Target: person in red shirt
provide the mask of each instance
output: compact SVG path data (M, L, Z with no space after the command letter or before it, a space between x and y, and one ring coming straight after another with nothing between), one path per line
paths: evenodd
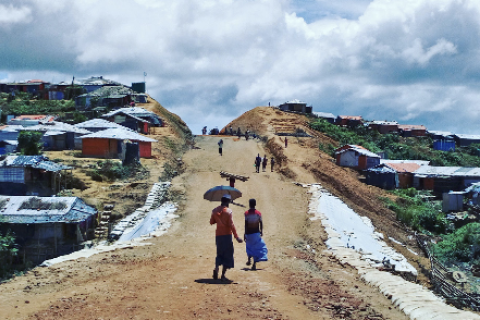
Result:
M248 258L247 265L251 265L251 259L253 258L252 270L257 270L256 267L257 262L264 261L268 261L268 250L264 241L262 238L263 234L263 222L261 213L255 209L256 205L256 199L249 199L249 205L250 209L245 212L245 231L244 238L246 245L246 250Z
M231 199L230 195L226 194L221 199L221 205L213 209L210 220L211 225L216 224L216 249L217 253L215 261L215 268L213 271L213 279L218 279L219 266L222 265L221 281L230 282L225 275L227 270L234 267L234 250L232 236L233 234L238 243L243 243L242 239L238 235L233 220L233 213L229 206Z

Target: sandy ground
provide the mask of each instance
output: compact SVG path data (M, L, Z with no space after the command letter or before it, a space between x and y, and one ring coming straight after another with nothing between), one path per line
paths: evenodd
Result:
M253 162L257 153L267 153L262 142L228 137L224 139L224 157L219 156L217 146L218 137L196 137L196 145L199 149L191 149L183 157L186 171L173 180L173 190L184 197L177 212L181 216L166 235L148 240L153 245L119 250L76 261L66 262L47 268L37 268L0 286L3 319L270 319L406 319L405 315L375 288L369 287L359 280L355 270L342 265L323 252L325 235L319 222L311 222L307 217L308 194L305 189L295 185L282 174L267 172L255 173ZM269 249L269 261L258 264L259 271L251 271L245 267L246 257L244 244L235 244L235 268L226 274L235 282L226 284L211 279L215 256L214 227L209 225L210 211L218 204L203 200L203 193L210 187L228 183L218 175L221 170L249 176L248 182L236 182L244 196L231 206L238 231L243 235L243 214L249 198L256 198L265 223L264 237ZM312 182L316 180L303 166L292 161L289 165L296 173L297 181ZM299 155L302 145L292 141L299 149L287 149L288 156L306 160L310 149Z

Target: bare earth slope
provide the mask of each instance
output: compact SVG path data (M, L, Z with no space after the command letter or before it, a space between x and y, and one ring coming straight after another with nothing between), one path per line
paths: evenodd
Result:
M358 182L354 172L335 166L327 155L318 151L318 142L330 139L315 132L316 138L289 138L288 148L284 148L282 138L273 135L275 128L294 121L296 126L304 126L306 120L303 116L280 113L271 108L256 108L235 121L233 127L244 125L269 138L266 145L259 141L225 137L223 157L218 154L217 143L220 137L207 136L196 138L196 147L184 155L185 172L173 180L173 193L182 198L178 212L180 216L168 233L160 237L149 239L150 246L123 249L71 262L66 262L47 268L37 268L0 286L2 306L1 318L12 319L298 319L406 319L405 315L375 288L367 286L359 278L355 270L340 264L323 251L325 235L319 221L311 222L307 216L308 197L305 189L291 182L320 182L333 193L341 197L358 212L368 216L381 231L402 241L407 240L402 228L395 221L392 213L382 207L376 198L383 194L381 190L367 187ZM256 198L265 223L265 240L269 248L269 262L259 263L259 271L250 271L245 267L246 257L244 244L235 244L235 268L227 274L234 284L223 284L211 279L215 256L214 227L209 225L210 211L218 204L203 200L203 192L216 185L229 184L218 175L221 170L249 176L249 181L235 183L244 194L232 207L238 232L243 235L243 214L249 198ZM255 173L253 162L257 153L275 156L282 163L272 172ZM401 247L395 248L408 256L408 251Z

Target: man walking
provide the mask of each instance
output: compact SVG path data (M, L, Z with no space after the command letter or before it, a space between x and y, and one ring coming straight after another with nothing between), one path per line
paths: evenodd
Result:
M222 265L222 269L221 280L225 282L231 282L225 275L227 270L234 267L234 250L232 237L232 233L239 244L243 242L241 238L239 238L233 221L233 213L229 206L231 199L230 195L226 194L221 199L221 205L214 209L213 209L210 220L211 225L216 224L216 251L215 268L213 271L213 279L218 279L219 266Z
M218 141L219 151L220 156L222 156L223 140L223 139L220 139L219 143Z
M257 270L256 267L257 262L264 261L268 261L268 250L264 241L262 238L263 234L263 223L261 213L255 209L256 205L256 199L249 199L249 205L250 209L245 212L245 231L244 238L246 245L246 250L248 258L247 265L251 265L252 257L253 261L252 270Z
M265 153L263 160L262 161L262 171L265 172L266 170L267 165L268 163L268 159Z
M275 162L274 157L272 156L270 161L271 167L271 172L273 172L273 170Z
M262 159L259 154L258 154L255 160L255 162L256 172L259 173L261 162Z

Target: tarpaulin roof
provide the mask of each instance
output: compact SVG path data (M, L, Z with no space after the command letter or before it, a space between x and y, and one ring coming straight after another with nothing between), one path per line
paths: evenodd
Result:
M114 139L117 140L128 140L146 142L154 142L158 141L141 135L133 131L127 131L123 129L108 129L80 137L81 139L94 138Z
M155 113L146 109L137 107L129 107L125 108L121 108L102 115L102 117L106 118L110 117L119 113L123 113L137 116L145 116L152 115L157 117L159 116Z
M323 118L335 118L335 115L331 113L321 112L312 112L315 116Z
M397 172L393 169L388 167L388 166L381 164L374 167L368 169L366 170L370 172L385 173L395 173Z
M460 139L473 140L480 140L480 135L476 135L460 134L456 134L453 136L460 138Z
M46 124L40 124L24 128L23 129L23 130L30 131L45 131L43 132L50 131L72 132L76 133L81 134L87 134L91 133L91 132L87 130L77 126L61 122L53 121Z
M80 222L85 220L96 213L96 209L87 205L84 201L76 197L44 197L20 196L0 196L0 201L3 205L0 209L0 215L2 223L23 223L27 224L36 223L65 222ZM57 204L57 208L63 204L65 208L59 209L47 209L42 210L32 209L20 209L23 203L27 201L31 201L32 198L39 199L47 206L50 204L55 208Z
M0 161L0 167L9 167L14 168L25 167L29 167L54 172L60 171L65 169L69 169L72 167L65 166L48 160L48 158L43 156L8 156L2 161Z

